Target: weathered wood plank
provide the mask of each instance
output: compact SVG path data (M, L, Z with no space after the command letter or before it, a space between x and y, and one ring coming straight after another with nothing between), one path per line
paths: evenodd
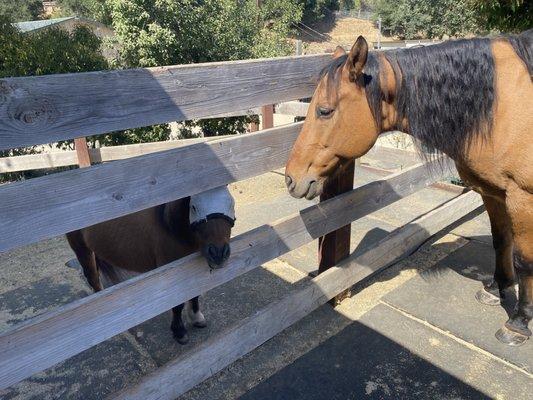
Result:
M134 144L88 149L91 160L95 163L104 162L128 158L170 149L187 146L192 144L199 143L231 137L235 135L223 135L218 137L199 138ZM77 164L77 158L76 151L69 150L65 151L54 151L35 154L0 158L0 173L15 172L31 170L54 168L68 166Z
M144 69L121 70L15 78L0 79L0 149L14 148L97 134L167 122L196 119L310 96L313 92L319 71L330 61L330 55L314 55L281 58L161 67Z
M0 251L58 235L133 212L207 190L276 169L284 165L291 147L297 136L302 124L291 124L252 134L240 135L228 138L165 151L77 170L73 170L20 182L0 186L0 197L2 204L0 211Z
M429 175L426 165L419 165L366 185L304 210L299 213L240 235L232 240L232 257L224 269L210 271L204 259L197 254L181 259L143 275L34 318L0 335L0 390L85 350L107 339L194 297L226 282L264 263L305 244L352 221L389 204L439 179L439 175Z
M452 200L426 215L393 232L361 255L349 258L315 278L304 287L293 291L283 298L269 305L201 344L194 350L173 360L145 377L136 385L113 396L116 400L170 400L176 398L254 349L299 320L326 302L365 278L396 261L410 254L434 234L445 228L481 205L480 197L474 193L470 192Z

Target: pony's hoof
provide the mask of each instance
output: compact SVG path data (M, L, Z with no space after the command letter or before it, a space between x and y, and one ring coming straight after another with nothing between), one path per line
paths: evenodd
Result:
M495 335L497 339L501 342L510 346L520 346L524 344L529 338L529 336L516 332L511 330L506 327L503 327L497 331Z
M205 328L207 325L206 319L202 312L198 311L195 313L191 311L189 315L190 321L191 321L193 326L197 328Z
M177 342L182 345L184 345L188 343L189 341L189 336L187 332L184 333L180 335L174 334L174 337Z
M501 298L489 292L483 288L477 292L475 296L476 300L482 304L492 306L499 306L501 303Z

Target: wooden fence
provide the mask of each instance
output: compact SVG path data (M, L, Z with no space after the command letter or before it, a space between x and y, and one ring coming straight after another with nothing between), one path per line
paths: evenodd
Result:
M232 239L232 255L225 269L210 271L200 254L194 254L95 294L43 314L8 330L0 335L0 390L56 364L194 297L226 282L315 239L331 234L321 241L321 274L302 287L201 345L198 351L178 358L144 378L135 386L117 394L117 398L172 399L245 354L357 282L411 252L432 235L481 205L480 200L471 193L464 194L392 233L369 250L356 257L349 255L349 224L367 214L425 187L439 179L443 173L428 173L428 166L422 163L353 190L353 175L362 167L353 165L335 181L330 182L322 201L295 214L244 233ZM329 56L320 55L123 71L111 71L0 80L0 148L4 149L46 143L116 130L232 112L311 96L319 72L329 60ZM283 167L301 126L296 123L247 134L169 148L150 148L150 154L143 154L150 145L135 145L127 155L133 157L0 186L0 251L5 251L146 208ZM111 148L97 150L101 161L116 159Z

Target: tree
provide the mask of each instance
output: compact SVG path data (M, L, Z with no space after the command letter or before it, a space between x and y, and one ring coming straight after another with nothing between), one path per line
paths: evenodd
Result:
M374 7L375 18L381 17L384 30L403 39L430 38L441 38L445 36L462 36L477 31L477 24L475 12L471 5L470 0L376 0Z
M311 24L322 20L331 15L333 11L339 10L339 0L299 0L299 2L303 7L303 18L302 18L305 23Z
M100 39L94 35L90 29L82 26L75 28L71 33L58 28L51 28L24 35L16 29L9 18L0 15L0 78L20 76L31 76L47 74L90 71L106 69L109 65L100 52ZM24 148L0 152L0 156L4 157L35 153L34 148ZM41 172L24 172L26 173L4 174L0 180L12 180L39 175Z
M488 30L497 30L501 32L520 32L529 29L533 27L533 2L526 0L472 0L471 4L478 18L478 22L480 26Z
M300 5L292 0L264 0L259 9L255 0L162 0L155 2L147 0L109 0L108 2L120 50L120 64L125 67L148 67L164 65L196 63L264 57L271 57L291 54L292 47L287 40L292 24L300 20L302 14ZM183 136L190 136L196 126L200 126L206 135L214 135L242 132L246 129L243 118L229 118L220 120L192 121L184 123L181 132Z
M0 16L2 15L9 18L11 20L17 22L23 21L36 20L43 11L43 6L41 0L10 0L8 1L2 1L0 4Z
M79 17L83 17L101 22L109 26L112 22L106 0L56 0L60 10L53 14L54 17L65 16L70 16L74 15Z

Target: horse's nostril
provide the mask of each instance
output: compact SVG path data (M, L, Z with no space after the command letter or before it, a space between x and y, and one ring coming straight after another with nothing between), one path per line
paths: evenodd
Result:
M213 245L209 245L208 249L208 253L210 257L215 258L217 257L217 248Z
M293 181L293 179L288 175L286 175L285 178L286 186L289 187L290 187Z
M222 257L222 258L224 261L228 259L230 255L231 251L230 250L230 246L227 244L225 244L223 248Z

